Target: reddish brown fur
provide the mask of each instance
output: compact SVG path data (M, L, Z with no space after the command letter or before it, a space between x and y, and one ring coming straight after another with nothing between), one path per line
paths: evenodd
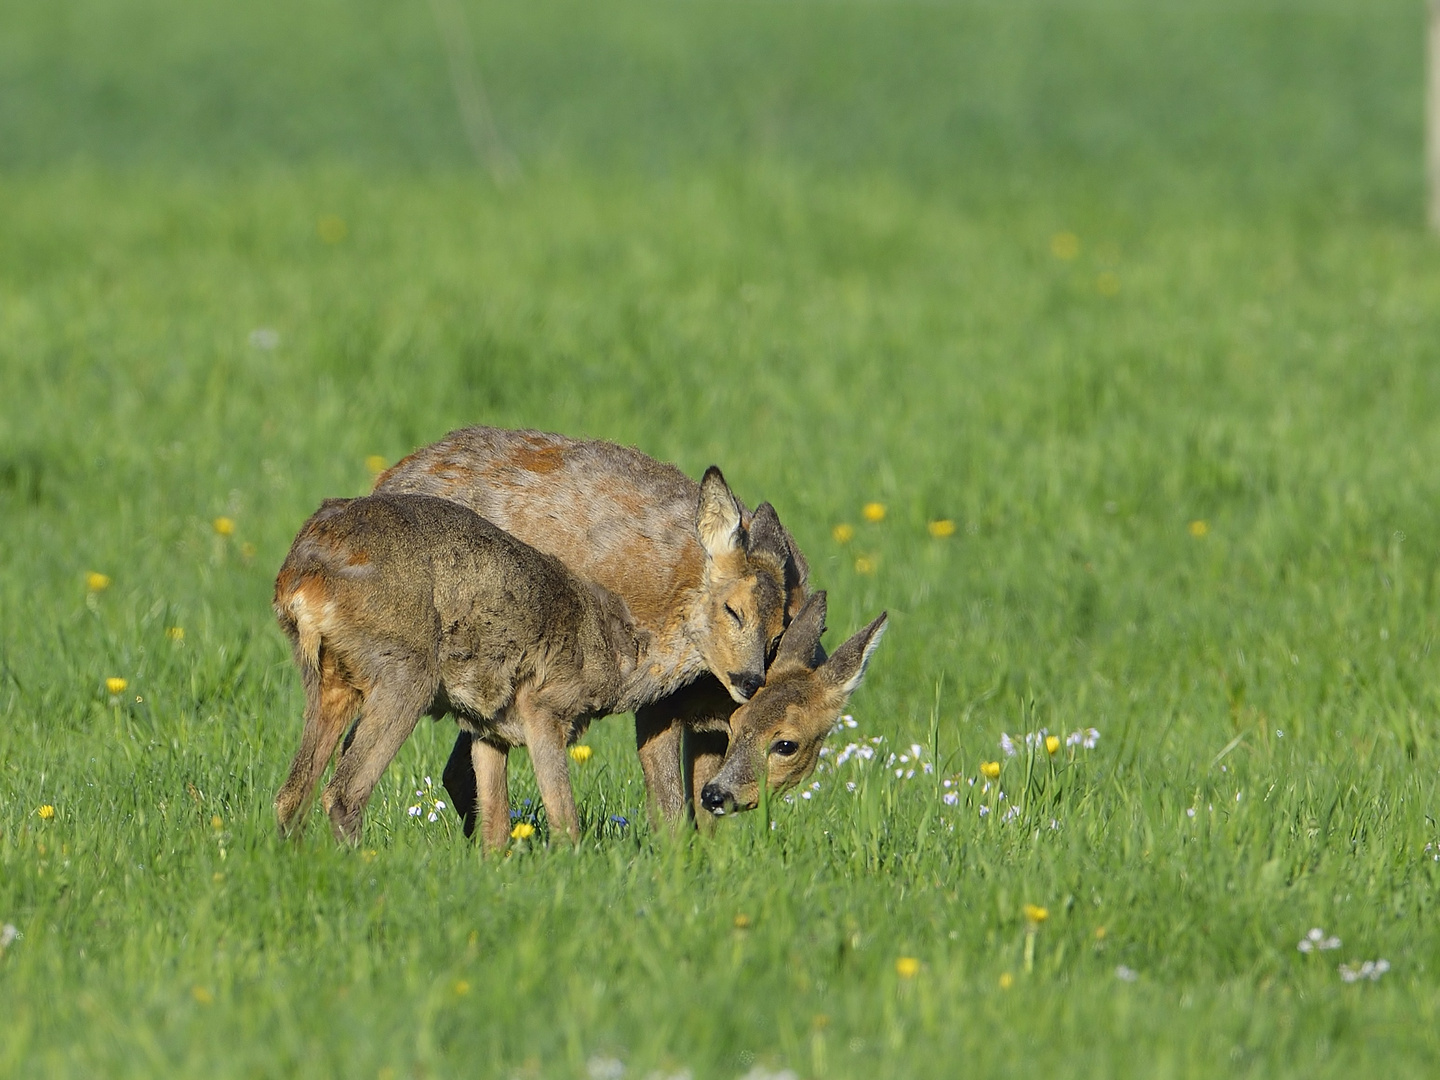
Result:
M580 576L608 588L625 601L637 625L654 635L645 700L637 712L637 740L654 809L664 817L678 816L685 802L676 719L695 710L676 695L689 692L708 669L727 686L733 703L746 695L735 679L763 673L764 662L789 616L798 610L806 595L807 564L768 505L750 515L736 502L734 524L738 544L718 544L726 523L717 513L710 559L694 518L703 488L676 469L630 448L539 432L474 427L457 431L406 458L378 477L375 492L420 492L460 502L541 551L556 556ZM463 736L444 775L460 810L474 800ZM711 726L722 726L731 708L701 689ZM724 607L727 603L745 617L744 626L732 626ZM694 773L701 781L709 775L703 761Z

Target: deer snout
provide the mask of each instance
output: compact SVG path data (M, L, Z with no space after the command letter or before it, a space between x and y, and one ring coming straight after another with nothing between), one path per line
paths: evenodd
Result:
M713 781L706 784L702 790L700 800L703 808L715 816L722 816L726 813L728 808L733 806L733 800Z
M764 674L753 672L738 673L734 672L728 672L727 677L732 686L745 700L750 699L764 683Z

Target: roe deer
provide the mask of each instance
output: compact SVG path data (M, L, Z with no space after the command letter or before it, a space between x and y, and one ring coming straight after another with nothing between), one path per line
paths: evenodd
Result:
M343 732L359 714L322 801L338 839L359 842L363 811L379 778L423 715L451 715L469 733L486 849L503 847L510 831L506 763L510 747L528 745L541 795L553 828L579 839L566 749L596 717L633 707L633 696L648 684L650 634L637 628L621 600L456 503L425 496L402 495L328 501L303 525L277 577L274 607L302 673L306 700L303 740L275 803L280 830L287 835L303 826L300 817Z
M680 471L630 448L539 432L473 427L459 430L401 460L377 479L375 493L423 493L459 502L535 548L562 560L575 573L612 591L626 603L637 626L652 634L651 645L636 701L636 738L654 819L675 820L721 764L729 714L759 686L778 634L805 601L809 568L768 502L749 515L714 468L699 486ZM445 785L471 832L476 787L463 730L444 772ZM698 733L688 740L682 766L680 733L683 725Z
M882 638L888 622L885 612L841 645L827 660L819 643L825 628L826 596L822 590L811 596L784 636L764 686L731 716L729 747L719 772L701 789L700 804L714 816L752 808L759 802L761 777L770 792L780 792L801 782L814 770L822 744L854 690L860 685L870 658Z

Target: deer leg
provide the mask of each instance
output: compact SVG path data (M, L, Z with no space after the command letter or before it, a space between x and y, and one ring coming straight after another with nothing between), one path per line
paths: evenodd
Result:
M483 850L490 853L503 849L509 840L511 827L507 777L508 747L498 746L474 736L470 737L467 770L477 788L477 801L467 818L467 835L473 831L476 811L479 815Z
M343 842L358 843L361 835L363 812L381 775L409 736L433 699L435 690L434 679L405 679L403 671L372 688L365 698L361 719L342 753L334 775L323 796L322 802L330 818L336 838Z
M699 807L702 789L720 772L728 746L728 736L724 731L686 728L684 734L684 747L686 771L689 777L689 791L692 807ZM711 813L695 813L694 818L698 829L706 835L715 827L717 820Z
M360 709L361 693L340 676L333 661L322 655L321 670L305 677L306 704L301 745L294 758L288 777L274 801L279 829L282 836L299 835L304 829L304 814L319 778L323 773L345 728Z
M681 727L676 709L676 694L640 708L635 711L636 742L647 791L649 815L653 828L673 828L682 821L685 810L686 794L681 762Z
M484 783L480 778L480 765L475 757L477 741L469 731L460 730L442 774L442 783L450 798L452 806L462 819L464 834L467 838L473 836L479 820L481 794L476 785Z
M521 693L514 706L521 718L541 797L545 807L553 835L563 831L574 844L579 842L578 817L569 776L569 760L566 745L566 730L551 711L535 701L534 695Z

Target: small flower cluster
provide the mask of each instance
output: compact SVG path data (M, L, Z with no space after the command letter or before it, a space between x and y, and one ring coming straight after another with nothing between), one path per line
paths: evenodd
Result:
M1059 736L1050 734L1047 728L1042 727L1038 731L1027 733L1023 736L1023 743L1026 749L1037 752L1042 749L1052 755L1059 751L1062 741ZM1063 743L1066 747L1079 747L1086 750L1094 749L1100 737L1100 732L1094 727L1074 731L1064 738ZM1013 757L1019 752L1019 743L1006 732L1002 732L999 741L1000 748L1006 757Z
M935 771L933 764L922 760L925 750L919 743L911 743L907 752L890 755L886 763L887 767L892 767L895 778L912 779L918 774L931 774Z
M1363 979L1378 981L1390 968L1389 962L1383 959L1348 965L1340 964L1339 969L1340 978L1346 983L1354 983Z
M417 818L425 815L426 820L433 823L439 820L440 812L446 809L447 805L444 801L438 798L433 786L433 782L431 776L425 776L424 781L424 787L415 789L415 793L417 801L408 808L407 812L410 817Z
M1298 951L1306 954L1317 951L1328 951L1340 948L1342 943L1340 937L1332 935L1327 937L1321 928L1312 928L1305 937L1301 939L1297 946Z

